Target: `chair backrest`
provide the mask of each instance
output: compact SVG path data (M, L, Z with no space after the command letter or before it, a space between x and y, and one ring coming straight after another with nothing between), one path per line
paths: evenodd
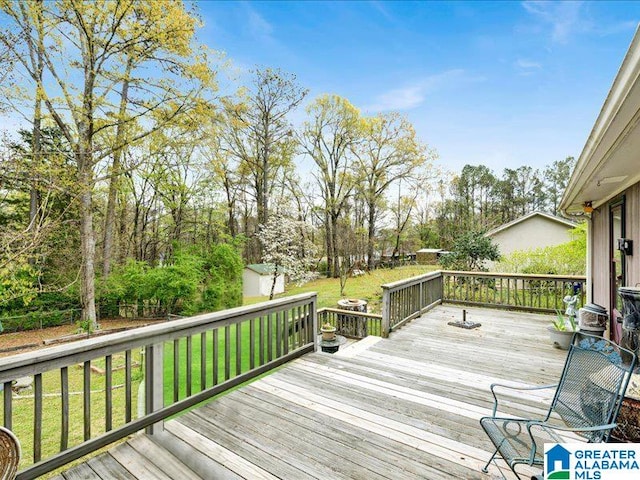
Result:
M620 407L632 372L636 363L636 355L604 338L585 334L579 332L574 335L556 393L552 404L550 413L554 412L560 416L567 426L575 428L588 427L614 423ZM612 430L608 430L586 433L581 436L593 442L606 441Z
M19 441L11 431L3 427L0 427L0 480L14 480L17 471L21 453Z

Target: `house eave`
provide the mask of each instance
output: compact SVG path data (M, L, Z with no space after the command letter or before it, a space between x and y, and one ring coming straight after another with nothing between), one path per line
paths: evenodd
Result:
M561 211L569 216L583 213L583 205L589 201L595 209L640 181L640 29L636 29L635 35L579 158L560 204Z

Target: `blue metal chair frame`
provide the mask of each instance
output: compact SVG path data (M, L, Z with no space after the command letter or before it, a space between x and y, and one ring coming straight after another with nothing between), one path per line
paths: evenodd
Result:
M562 433L573 432L589 442L606 442L616 425L616 420L630 377L637 360L635 354L603 338L578 332L574 335L560 379L558 384L525 388L514 388L518 391L556 389L552 402L545 417L540 419L527 419L496 416L498 405L497 389L515 389L509 386L497 384L490 385L494 399L493 414L480 419L480 424L493 443L495 451L482 471L486 473L490 464L498 455L506 462L517 478L521 478L515 468L520 465L543 466L544 443L562 443Z

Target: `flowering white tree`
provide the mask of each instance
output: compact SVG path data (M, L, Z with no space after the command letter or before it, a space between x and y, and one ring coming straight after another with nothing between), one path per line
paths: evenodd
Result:
M281 214L272 214L265 224L261 225L257 234L260 242L263 247L263 259L265 263L270 264L273 268L271 290L269 300L273 299L276 282L278 275L284 273L293 281L300 285L312 279L314 275L310 268L314 262L316 251L315 247L308 238L307 232L308 228L304 222L294 220Z

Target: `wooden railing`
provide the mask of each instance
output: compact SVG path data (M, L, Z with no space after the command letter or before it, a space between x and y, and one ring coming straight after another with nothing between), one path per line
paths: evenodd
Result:
M387 336L392 331L412 319L417 317L434 306L442 302L442 273L438 271L383 285L382 314L382 336Z
M574 287L579 287L578 308L585 303L585 276L538 275L451 271L437 271L431 273L383 285L382 322L382 336L387 336L390 332L412 319L417 317L435 305L442 302L497 308L505 308L532 312L549 313L565 309L563 298L568 295L573 295Z
M3 387L2 413L4 426L15 432L23 446L23 461L17 479L32 479L144 428L150 433L161 430L165 419L306 353L314 350L318 328L316 312L317 301L315 293L310 293L117 333L33 352L0 359L0 383ZM12 383L19 378L22 384L32 382L32 390L26 394L12 394Z
M377 336L382 336L382 315L331 308L322 308L318 310L318 325L328 323L336 327L338 334L348 337L360 339L370 335Z
M563 298L568 295L573 295L575 285L580 285L580 291L577 308L584 304L585 296L584 286L585 276L530 275L524 274L509 274L478 272L442 271L443 281L443 301L451 303L513 309L535 312L550 313L565 309Z

